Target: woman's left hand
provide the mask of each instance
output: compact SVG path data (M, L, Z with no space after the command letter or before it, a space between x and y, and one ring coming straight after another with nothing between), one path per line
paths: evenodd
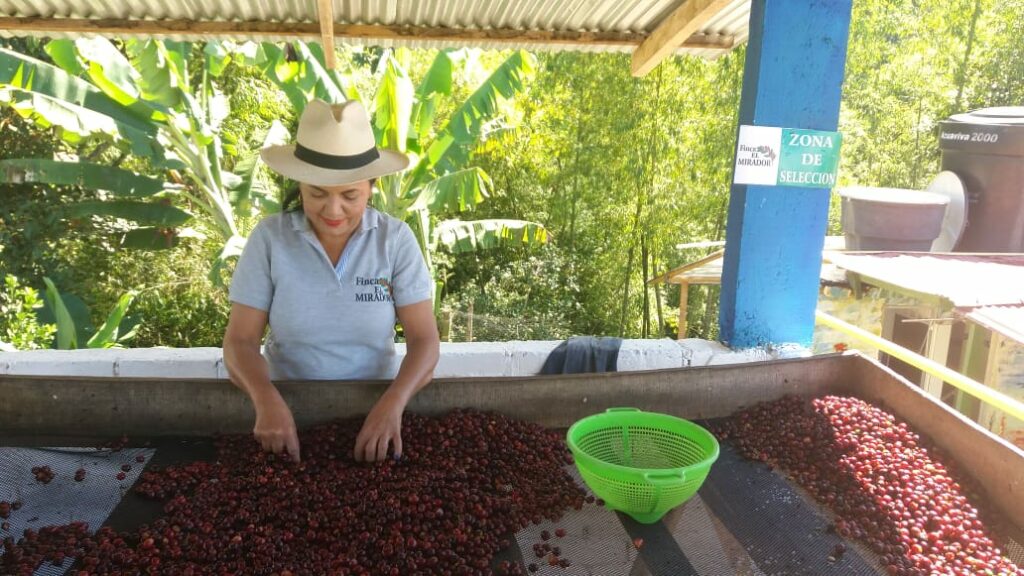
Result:
M393 446L393 453L396 458L402 454L401 425L401 419L406 403L389 389L377 402L366 418L356 440L353 456L358 461L374 462L384 460L387 456L389 444Z

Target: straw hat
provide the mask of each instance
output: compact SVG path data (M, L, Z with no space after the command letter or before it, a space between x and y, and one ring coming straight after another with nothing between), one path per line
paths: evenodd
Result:
M261 156L268 166L280 174L297 181L320 186L335 186L375 178L404 170L409 164L409 158L400 152L378 149L367 113L361 102L351 101L340 104L331 104L315 98L308 103L300 118L295 143L265 147L261 151Z

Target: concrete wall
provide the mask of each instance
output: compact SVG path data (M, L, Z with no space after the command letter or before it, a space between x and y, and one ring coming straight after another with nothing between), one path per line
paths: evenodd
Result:
M74 350L70 351L50 350L0 352L0 374L27 375L212 378L227 378L220 348L143 348L135 349ZM537 374L551 351L558 345L560 341L515 341L503 342L442 343L440 359L434 377L528 376ZM701 366L769 360L773 356L762 350L733 351L719 343L697 339L675 340L637 340L624 340L619 354L618 365L620 372L691 366ZM399 344L389 377L396 373L405 349L404 344Z

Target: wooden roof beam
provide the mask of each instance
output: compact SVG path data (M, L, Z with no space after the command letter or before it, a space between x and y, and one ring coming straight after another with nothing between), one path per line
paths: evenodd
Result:
M320 22L216 21L88 19L25 17L0 17L0 29L16 34L70 34L131 35L156 37L177 35L199 37L222 37L323 38ZM422 40L472 44L477 42L500 44L528 49L537 45L551 45L570 49L574 46L619 46L626 48L639 46L649 37L645 34L632 32L597 32L497 29L461 29L434 27L347 24L333 24L335 38L357 38L365 40L412 41ZM695 34L681 44L680 48L716 50L730 50L735 40L732 36Z
M633 53L631 69L634 77L644 76L656 67L660 62L673 53L710 20L730 4L731 0L684 0L682 4L663 21Z
M334 23L333 0L318 0L317 5L322 47L324 52L326 66L328 70L334 70L336 67L336 62L334 38Z

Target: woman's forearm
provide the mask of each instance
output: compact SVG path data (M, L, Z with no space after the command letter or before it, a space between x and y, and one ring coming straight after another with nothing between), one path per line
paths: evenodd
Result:
M421 389L431 381L439 356L439 338L424 337L416 340L411 340L407 342L406 354L402 361L399 371L386 393L396 396L404 405Z
M269 369L266 361L260 352L259 345L226 341L223 350L225 366L228 372L230 380L249 395L253 402L258 405L265 398L279 395L269 377Z
M251 399L256 416L253 432L255 438L264 450L275 453L286 453L297 463L300 459L300 445L293 415L269 377L269 369L266 361L260 353L259 344L243 340L227 340L224 346L224 361L231 381L248 394Z

